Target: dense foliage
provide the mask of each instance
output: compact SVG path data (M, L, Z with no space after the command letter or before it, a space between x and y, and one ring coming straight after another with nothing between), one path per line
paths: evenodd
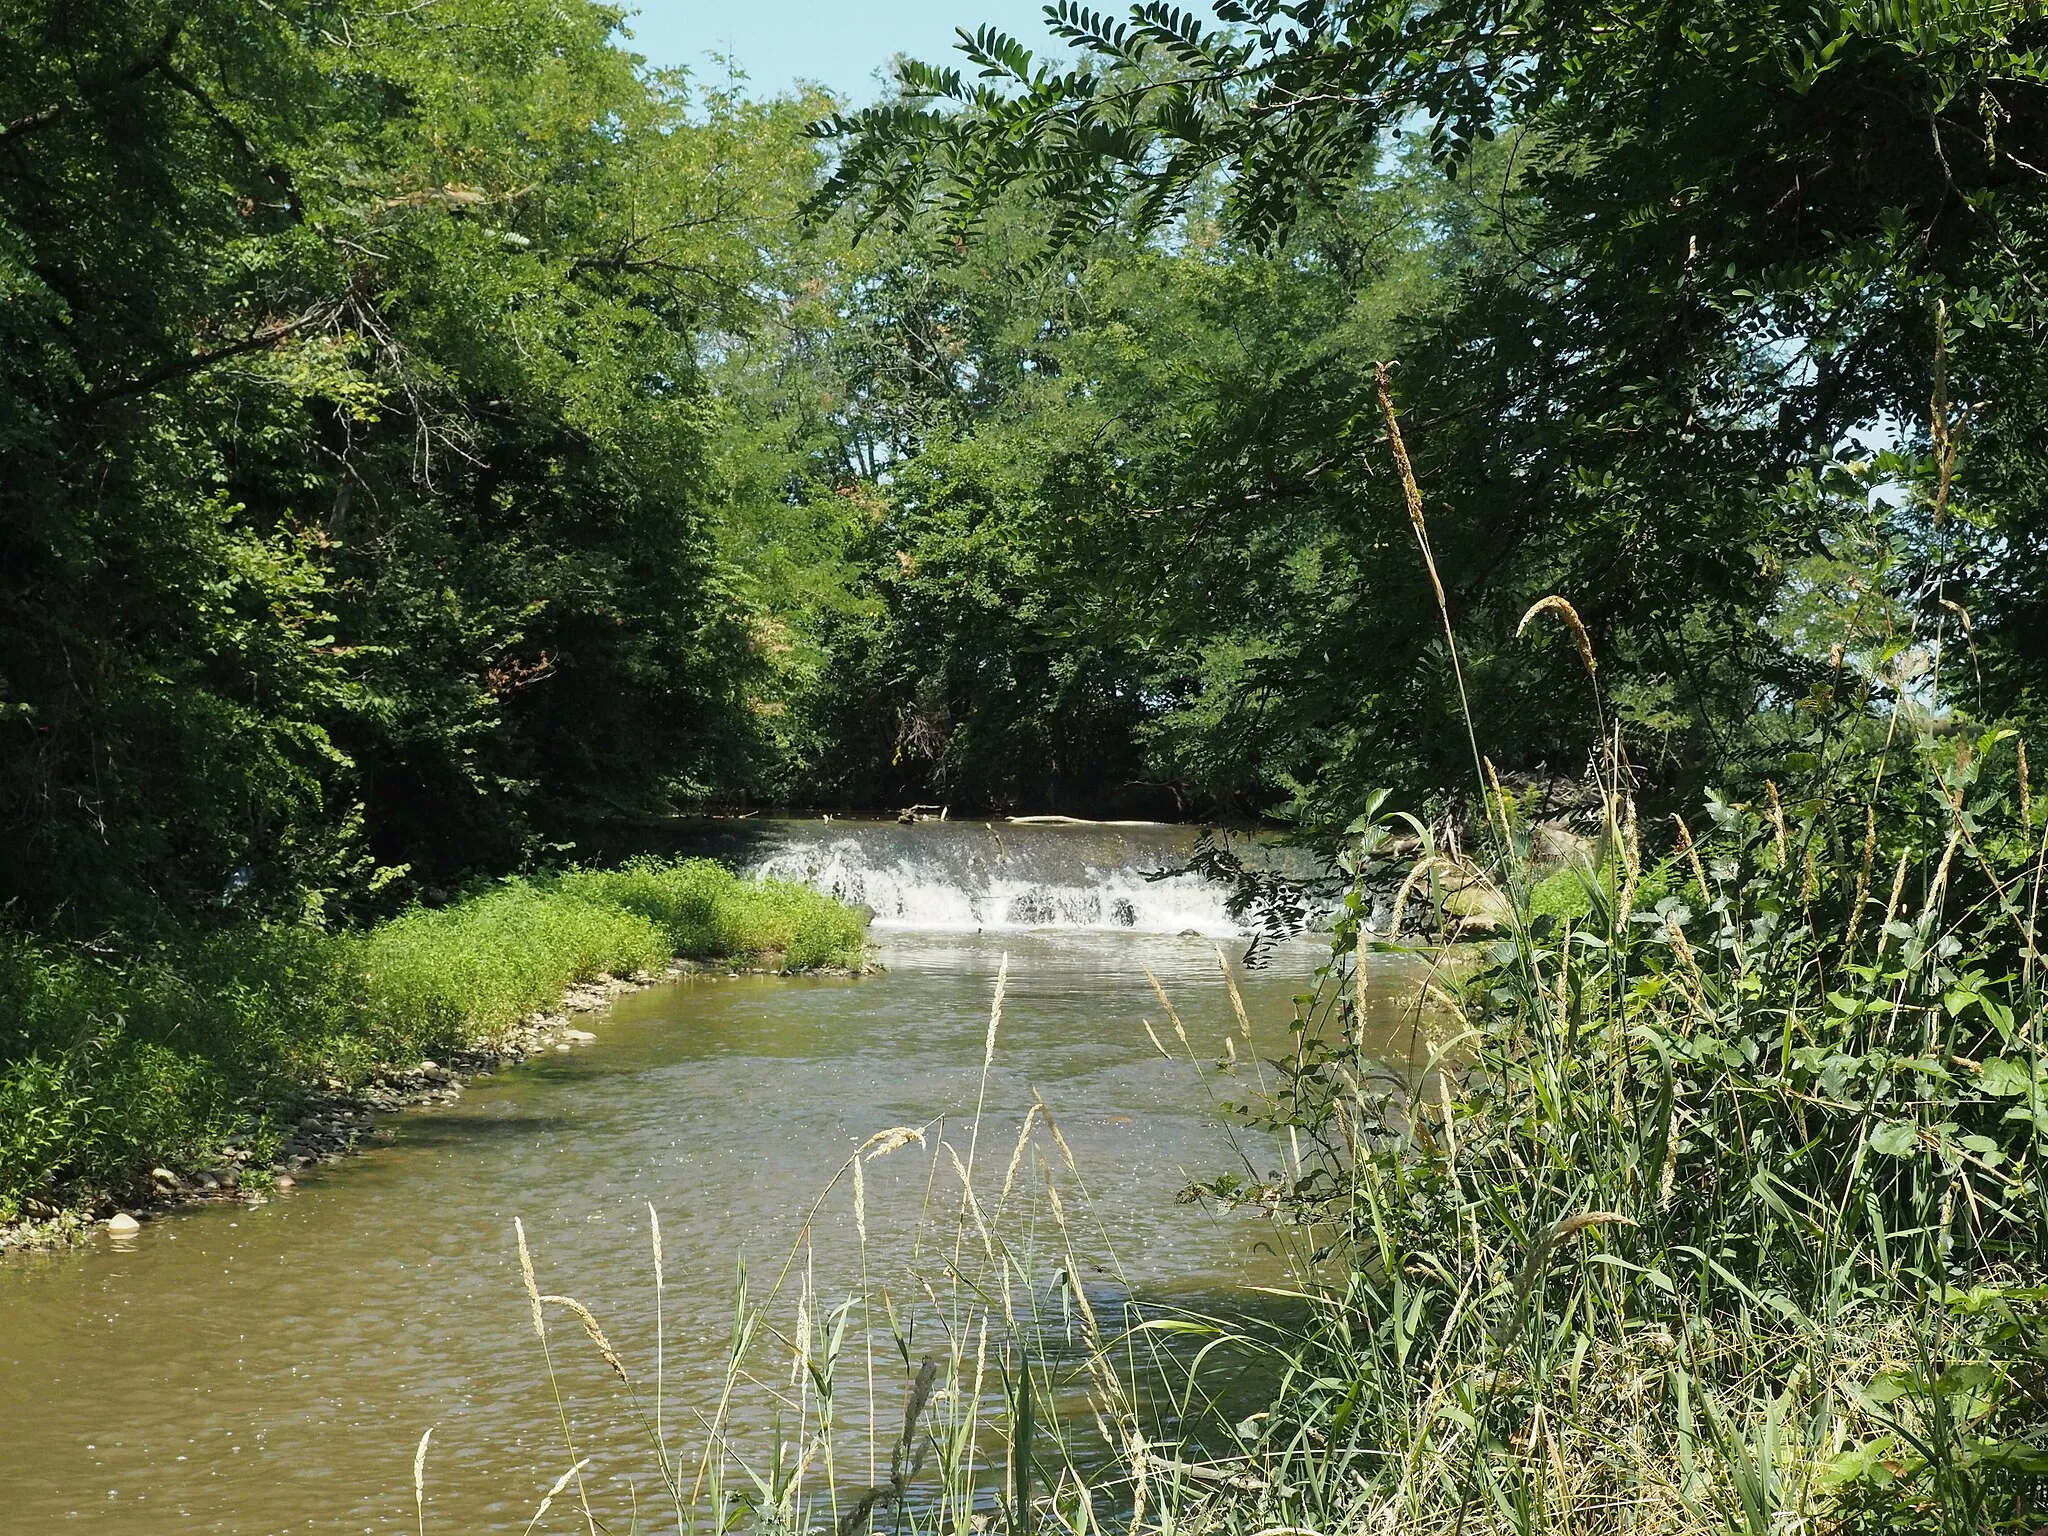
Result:
M14 856L0 866L0 898L25 916L98 924L154 901L295 916L408 877L416 890L511 866L598 816L742 777L761 740L746 698L763 665L712 520L716 411L703 371L720 335L756 324L777 232L814 179L795 101L758 107L642 68L612 38L619 14L592 4L174 6L20 4L0 15L0 611L0 811Z
M1470 987L1428 990L1457 1029L1418 1078L1379 1086L1355 1026L1370 891L1356 890L1318 1017L1266 1114L1292 1169L1248 1191L1306 1233L1313 1316L1266 1337L1286 1374L1274 1404L1171 1466L1117 1415L1133 1529L1294 1530L2034 1530L2048 1461L2043 1320L2042 818L2024 756L2047 652L2048 17L2028 0L1581 6L1522 0L1218 0L1215 22L1154 2L1121 21L1063 1L1049 16L1067 66L986 28L963 41L966 71L906 63L888 100L804 130L824 99L752 101L641 65L588 0L18 3L0 10L0 969L0 1218L135 1188L155 1161L202 1163L228 1138L267 1151L306 1086L490 1036L594 972L769 950L794 967L858 957L859 920L818 897L695 864L547 871L577 844L628 847L646 819L707 800L1291 818L1356 874L1390 805L1426 810L1408 893L1454 894L1498 929ZM1502 787L1593 763L1603 824L1560 862ZM1030 1358L1013 1394L1010 1530L1064 1521L1098 1465L1034 1504ZM904 1516L926 1374L887 1490Z
M817 683L791 700L790 790L800 799L859 805L947 802L959 807L1248 817L1282 806L1334 756L1365 748L1343 706L1306 710L1304 657L1320 656L1369 552L1356 547L1341 446L1372 359L1398 345L1401 319L1469 256L1486 215L1480 198L1408 155L1388 154L1383 177L1280 257L1249 250L1212 219L1195 220L1172 248L1107 234L1068 259L1048 260L1042 206L1023 198L994 212L966 258L932 257L918 229L834 250L836 309L800 314L798 338L747 383L797 494L839 522L842 585L793 629L817 649Z
M2033 918L2042 890L2042 810L2009 731L1950 734L1823 707L1785 782L1746 800L1712 798L1668 858L1650 862L1621 774L1609 778L1602 836L1558 860L1509 792L1490 799L1484 865L1426 844L1422 867L1498 883L1503 927L1472 952L1464 979L1434 957L1406 1064L1367 1046L1355 1000L1401 976L1396 946L1361 929L1362 890L1339 937L1363 968L1336 967L1292 1061L1246 1107L1302 1150L1267 1186L1216 1180L1209 1194L1272 1205L1322 1259L1306 1324L1262 1333L1283 1378L1269 1416L1244 1424L1175 1517L1229 1529L1465 1531L2033 1532L2048 1482L2048 1373L2040 1276L2048 1246L2048 1073L2038 1036L2043 975ZM1351 852L1360 871L1387 853L1390 827L1369 818Z
M1502 767L1575 769L1601 728L1564 698L1571 648L1512 638L1529 602L1559 590L1579 605L1651 790L1678 798L1774 749L1759 721L1831 663L1814 598L1886 566L1899 622L1952 649L1967 613L1986 713L2033 709L2037 551L2039 85L2025 6L1839 13L1730 4L1671 18L1453 5L1228 11L1223 29L1162 9L1119 23L1067 8L1053 29L1081 63L1051 70L992 33L967 47L972 74L905 65L896 97L802 137L822 99L756 103L636 64L601 7L283 14L226 4L200 10L14 8L0 94L0 209L6 270L0 778L18 847L0 892L19 916L89 930L165 904L285 918L359 913L527 864L632 816L721 800L1299 818L1328 836L1377 783L1418 802L1458 777L1467 754L1435 602L1385 450L1370 364L1393 357L1470 696Z
M1212 662L1197 712L1257 719L1245 736L1278 762L1220 752L1254 803L1293 800L1323 825L1341 826L1369 783L1440 786L1466 758L1431 581L1418 562L1365 364L1391 357L1423 485L1434 557L1463 643L1467 687L1503 766L1583 764L1598 728L1557 706L1574 664L1568 645L1511 643L1521 612L1549 591L1578 604L1647 770L1669 787L1699 786L1741 755L1756 711L1798 694L1829 658L1779 621L1848 543L1891 551L1906 621L1957 639L1951 603L1969 612L1990 708L2025 706L2039 657L2040 241L2048 224L2046 24L2031 5L1586 7L1262 2L1220 7L1221 27L1160 4L1121 22L1066 4L1052 29L1081 62L1061 70L988 30L962 45L969 69L905 66L901 97L825 125L844 155L820 202L927 243L950 234L978 252L1018 201L1038 209L1051 263L1085 288L1091 242L1156 233L1181 271L1217 218L1228 282L1268 269L1382 321L1361 331L1284 302L1313 344L1244 306L1211 318L1250 343L1247 357L1176 401L1178 496L1039 483L1050 522L1113 504L1142 541L1146 513L1165 524L1114 590L1128 602L1164 587ZM1434 211L1410 228L1434 280L1389 294L1345 280L1388 261L1387 231L1358 211L1435 182L1455 177L1462 218ZM1257 593L1283 567L1299 573L1277 621ZM1119 401L1094 369L1067 375L1074 393ZM1205 357L1200 333L1173 338L1172 362Z
M1036 263L1082 295L1119 243L1182 275L1206 258L1238 282L1261 269L1329 296L1353 325L1378 294L1331 257L1330 226L1423 193L1470 216L1423 218L1412 243L1429 280L1390 292L1376 332L1323 321L1311 359L1255 434L1234 435L1254 366L1203 380L1210 413L1176 400L1173 468L1213 494L1120 494L1147 396L1057 331L1068 397L1109 404L1107 474L1081 488L1016 451L994 459L1054 532L1015 544L1036 556L1108 502L1146 554L1126 567L1093 550L1042 592L1176 595L1209 673L1184 693L1146 672L1133 739L1151 754L1200 739L1253 804L1290 804L1353 868L1388 849L1367 786L1391 781L1407 805L1463 780L1471 813L1428 826L1406 892L1450 892L1500 930L1468 988L1443 975L1422 995L1442 1008L1427 1071L1390 1075L1358 1033L1372 888L1357 889L1322 1006L1275 1099L1247 1101L1292 1152L1270 1183L1216 1182L1300 1222L1312 1293L1307 1324L1263 1333L1284 1378L1268 1412L1222 1428L1160 1516L1161 1529L2033 1531L2048 1470L2039 1277L2048 1250L2037 928L2043 836L2024 751L2039 663L2041 237L2048 232L2048 30L2034 5L1604 7L1224 0L1219 27L1160 3L1118 20L1061 4L1052 29L1082 62L1049 68L992 30L962 43L972 72L906 65L899 98L825 126L843 157L815 207L849 209L881 237L989 248L1021 206L1037 211ZM1493 767L1598 764L1604 825L1558 869ZM1142 1502L1162 1463L1136 1443L1123 1466ZM1394 360L1409 461L1372 360ZM1268 613L1252 594L1290 565L1305 579ZM1266 759L1215 752L1235 714ZM1270 363L1295 339L1269 322L1248 351ZM1145 544L1145 520L1180 515L1180 538ZM1260 576L1225 585L1209 557L1241 559Z

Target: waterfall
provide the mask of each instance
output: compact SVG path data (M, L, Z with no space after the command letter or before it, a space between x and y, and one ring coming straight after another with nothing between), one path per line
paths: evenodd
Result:
M1227 911L1228 887L1184 870L1199 834L1195 828L1169 825L1056 825L969 821L916 823L789 821L721 823L713 851L737 864L744 874L791 880L871 909L878 928L959 932L1045 929L1241 937L1246 929ZM1237 851L1264 847L1240 838Z

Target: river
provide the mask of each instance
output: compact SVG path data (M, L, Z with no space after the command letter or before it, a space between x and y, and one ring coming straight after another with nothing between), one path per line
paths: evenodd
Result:
M1174 1199L1191 1179L1246 1166L1269 1172L1285 1152L1234 1134L1211 1100L1221 1079L1160 1055L1153 1036L1181 1050L1145 972L1159 978L1204 1063L1223 1058L1234 1019L1212 939L1143 928L1226 925L1218 897L1183 888L1133 923L1030 907L1022 924L955 902L946 926L917 911L882 915L875 936L883 973L860 979L694 977L629 995L590 1024L599 1043L480 1079L455 1106L386 1117L366 1152L264 1202L193 1209L146 1225L140 1236L0 1264L0 1452L8 1532L385 1532L413 1529L412 1452L430 1425L428 1531L520 1531L566 1459L520 1276L511 1223L525 1221L544 1289L578 1296L594 1310L635 1378L651 1374L654 1330L647 1207L660 1213L665 1249L665 1414L678 1425L711 1411L720 1392L742 1260L758 1303L795 1251L799 1271L777 1302L786 1309L807 1275L820 1307L859 1288L863 1256L874 1286L902 1281L934 1183L958 1196L940 1141L965 1154L977 1101L983 1101L977 1182L997 1183L1035 1093L1057 1118L1091 1198L1092 1294L1207 1307L1280 1274L1268 1223ZM624 1391L564 1316L553 1347L593 1502L623 1529L630 1481L644 1500L650 1475ZM1301 941L1241 979L1257 1039L1236 1044L1245 1061L1289 1050L1288 1018L1324 951ZM926 1140L865 1164L865 1256L844 1179L804 1230L812 1201L857 1144L893 1126L926 1128ZM982 1088L991 991L1007 956L1008 986L992 1067Z

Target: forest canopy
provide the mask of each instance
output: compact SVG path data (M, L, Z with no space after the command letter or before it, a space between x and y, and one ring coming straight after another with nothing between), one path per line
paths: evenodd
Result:
M1697 788L1782 736L1782 711L1850 657L1890 695L1962 638L1974 642L1981 711L2030 711L2041 649L2043 235L2048 232L2048 23L2034 4L1577 6L1524 3L1221 3L1212 20L1159 3L1108 16L1068 2L1048 8L1049 31L1072 65L1040 63L1021 42L985 29L962 41L965 68L904 65L900 97L824 125L841 158L814 207L844 209L870 230L934 229L972 244L1019 201L1035 206L1061 260L1109 234L1186 254L1209 227L1233 275L1263 268L1329 293L1355 332L1323 328L1295 374L1266 393L1240 372L1206 413L1184 411L1188 482L1157 500L1178 531L1155 545L1148 572L1213 640L1242 615L1241 648L1204 652L1237 673L1200 687L1203 752L1251 802L1342 824L1370 784L1440 785L1467 761L1445 650L1369 383L1374 360L1394 360L1440 575L1462 640L1473 707L1505 765L1584 763L1594 725L1562 635L1516 641L1519 618L1543 595L1564 594L1584 618L1616 709L1654 783ZM1237 595L1284 570L1308 575L1269 615ZM1428 275L1386 290L1390 246L1403 237ZM1260 332L1263 357L1278 362L1291 333Z
M615 41L620 13L595 5L458 0L398 10L345 3L285 9L231 1L207 4L14 5L0 22L0 369L0 569L0 775L12 848L0 900L92 917L136 900L317 913L321 899L513 868L594 817L746 779L758 745L746 702L766 663L715 516L720 409L705 372L720 335L748 332L773 308L780 232L813 183L799 100L759 105L644 67Z
M1420 808L1471 761L1436 598L1391 461L1373 380L1389 361L1472 707L1500 769L1574 774L1617 722L1653 799L1741 776L1798 737L1801 703L1843 670L1907 702L1931 667L1970 668L1978 713L2029 716L2045 645L2041 247L2048 186L2048 25L2031 6L1320 4L1048 11L1055 64L989 29L964 34L959 66L900 63L896 89L870 109L648 67L607 6L464 0L413 7L22 3L0 16L0 794L12 849L0 887L14 921L91 932L155 914L337 923L606 846L679 809L769 805L1282 819L1327 837L1380 785ZM1563 631L1517 627L1551 593L1575 604L1600 663L1597 703Z

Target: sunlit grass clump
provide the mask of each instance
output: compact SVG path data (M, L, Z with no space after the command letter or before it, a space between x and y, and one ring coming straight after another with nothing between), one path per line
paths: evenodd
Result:
M516 880L446 909L415 909L356 940L368 992L364 1013L370 1037L382 1056L415 1055L490 1037L551 1003L570 985L605 974L630 975L660 969L675 951L662 927L635 911Z
M352 946L307 929L268 932L228 931L138 958L117 959L45 949L23 939L0 939L0 1221L45 1212L80 1195L132 1184L154 1165L189 1166L233 1135L262 1128L250 1105L280 1102L348 1050L360 1018L366 982Z
M806 887L781 880L743 880L715 861L698 859L672 863L641 858L616 871L575 871L559 877L554 887L560 894L634 913L658 925L675 954L695 959L774 958L784 970L860 967L867 923L862 913Z

